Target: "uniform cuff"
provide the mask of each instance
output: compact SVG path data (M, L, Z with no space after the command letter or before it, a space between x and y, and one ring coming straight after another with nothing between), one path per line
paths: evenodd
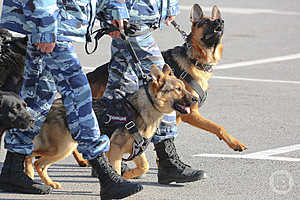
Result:
M30 38L31 43L35 44L36 43L51 43L56 42L56 35L53 33L32 33L31 37Z

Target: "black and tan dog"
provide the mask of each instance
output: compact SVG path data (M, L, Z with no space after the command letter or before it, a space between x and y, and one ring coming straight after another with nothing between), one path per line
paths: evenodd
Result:
M233 137L221 126L214 122L203 117L199 112L199 108L206 98L207 90L209 87L208 82L212 74L212 69L221 59L223 51L222 38L223 38L224 24L220 11L216 6L213 6L211 17L205 16L201 8L197 3L191 8L190 19L192 23L191 32L188 36L185 45L175 47L166 51L162 52L165 61L172 69L177 77L183 80L188 91L200 98L199 102L191 107L191 113L187 114L182 114L177 112L177 126L182 121L201 129L205 130L214 134L221 140L224 140L229 147L236 151L242 151L246 149L246 146ZM87 74L92 91L94 97L100 98L103 94L107 83L109 63L106 63L95 70ZM82 158L78 152L74 150L73 154L79 165L84 166L86 162Z
M213 133L220 139L225 141L230 148L237 151L242 151L246 149L245 145L240 142L233 137L221 126L212 121L209 120L200 115L199 110L200 104L203 103L206 97L206 92L209 87L208 82L212 74L212 68L221 60L223 49L222 42L224 26L224 22L219 9L215 6L213 7L211 17L205 16L201 8L197 3L191 8L190 19L192 23L191 32L188 36L187 41L184 45L173 48L166 51L162 52L165 61L173 70L177 77L184 81L185 84L188 91L199 97L199 102L192 107L190 114L183 115L177 112L177 125L182 121L190 124L196 127ZM90 85L94 96L99 98L103 95L107 81L109 63L108 63L99 67L94 71L88 74Z
M138 91L127 99L131 106L134 110L132 118L140 135L145 137L148 141L153 136L155 131L159 125L160 121L165 113L170 113L175 110L180 113L187 114L190 112L190 107L199 100L185 89L184 83L174 76L169 66L165 65L162 71L157 66L152 66L150 74L152 79L145 87L141 87ZM77 144L72 138L67 125L66 120L65 108L60 100L56 100L53 105L42 127L40 134L35 137L34 142L34 151L32 155L26 159L26 172L32 179L34 174L32 164L32 158L35 156L41 156L34 164L39 175L44 182L54 188L60 188L61 185L52 181L47 174L47 168L52 164L70 155L72 151L76 149ZM113 133L110 140L110 149L107 156L114 169L120 174L121 168L122 155L125 153L133 154L133 145L135 141L135 137L128 131L128 127L122 127L116 129ZM126 172L123 176L126 178L132 178L148 172L149 166L144 153L141 153L133 159L137 167ZM101 117L103 109L100 99L94 99L93 104L93 108L100 124Z

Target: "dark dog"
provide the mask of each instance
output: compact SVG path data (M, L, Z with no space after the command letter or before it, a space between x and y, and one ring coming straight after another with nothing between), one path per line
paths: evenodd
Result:
M23 82L24 66L26 51L26 41L27 41L26 37L15 37L9 32L7 30L0 27L0 90L5 91L12 91L18 94L21 88Z
M107 153L107 156L114 169L121 175L121 160L124 153L134 154L133 146L136 140L139 136L149 142L155 131L159 125L160 121L165 113L169 113L175 110L180 113L190 113L190 107L198 100L191 93L186 90L183 82L175 77L168 65L165 65L162 72L157 66L152 66L151 73L152 80L145 87L141 87L136 93L131 96L127 97L126 105L120 109L125 109L129 108L133 111L131 119L135 124L138 131L138 135L129 131L128 123L124 126L118 126L112 133L110 141L110 149ZM58 188L62 187L59 183L53 182L47 174L47 168L52 164L70 155L76 148L77 144L72 138L66 122L66 118L65 109L60 98L54 102L46 120L43 125L39 135L34 138L34 151L32 155L26 159L26 172L32 179L34 175L32 164L32 158L35 156L41 156L34 164L39 175L44 182L54 188ZM133 160L137 167L126 172L123 176L126 178L132 178L148 172L149 166L144 153L142 152L134 156ZM103 104L103 101L99 99L93 99L93 108L97 117L99 124L103 124L101 120L103 120L103 113L107 108L107 104Z
M6 130L13 128L18 128L25 129L29 128L33 125L34 121L31 115L27 112L26 108L26 104L19 96L12 92L6 92L0 91L0 141L2 137L2 136Z
M20 37L13 37L11 33L5 29L0 28L0 104L0 141L5 131L12 128L19 128L23 129L30 128L33 124L33 119L31 115L26 111L26 103L15 93L19 93L23 80L24 66L26 50L26 38Z

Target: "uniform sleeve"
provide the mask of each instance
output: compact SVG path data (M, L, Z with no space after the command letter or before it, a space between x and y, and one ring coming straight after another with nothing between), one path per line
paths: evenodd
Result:
M101 11L105 13L105 15L110 16L111 19L124 19L129 18L129 16L125 1L126 0L101 0L103 1L98 1L97 6L97 13L101 12Z
M169 2L168 1L169 8L168 6L168 11L167 15L170 16L175 16L179 14L179 0L168 0Z
M26 17L26 24L32 28L31 43L55 42L56 40L57 28L57 16L59 12L59 10L57 6L57 0L29 0L26 5L25 13L24 14Z

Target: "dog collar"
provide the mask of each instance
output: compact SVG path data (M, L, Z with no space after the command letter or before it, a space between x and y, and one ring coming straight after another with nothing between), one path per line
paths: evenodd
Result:
M212 72L213 70L213 66L208 64L203 64L199 63L197 59L195 58L190 58L190 62L194 65L199 69L207 72Z
M212 72L213 70L213 65L207 64L203 64L198 62L198 59L194 58L189 58L189 61L199 69L207 72ZM188 50L192 49L192 46L187 42L185 43L184 44L185 52L190 51ZM188 58L189 56L185 53Z

